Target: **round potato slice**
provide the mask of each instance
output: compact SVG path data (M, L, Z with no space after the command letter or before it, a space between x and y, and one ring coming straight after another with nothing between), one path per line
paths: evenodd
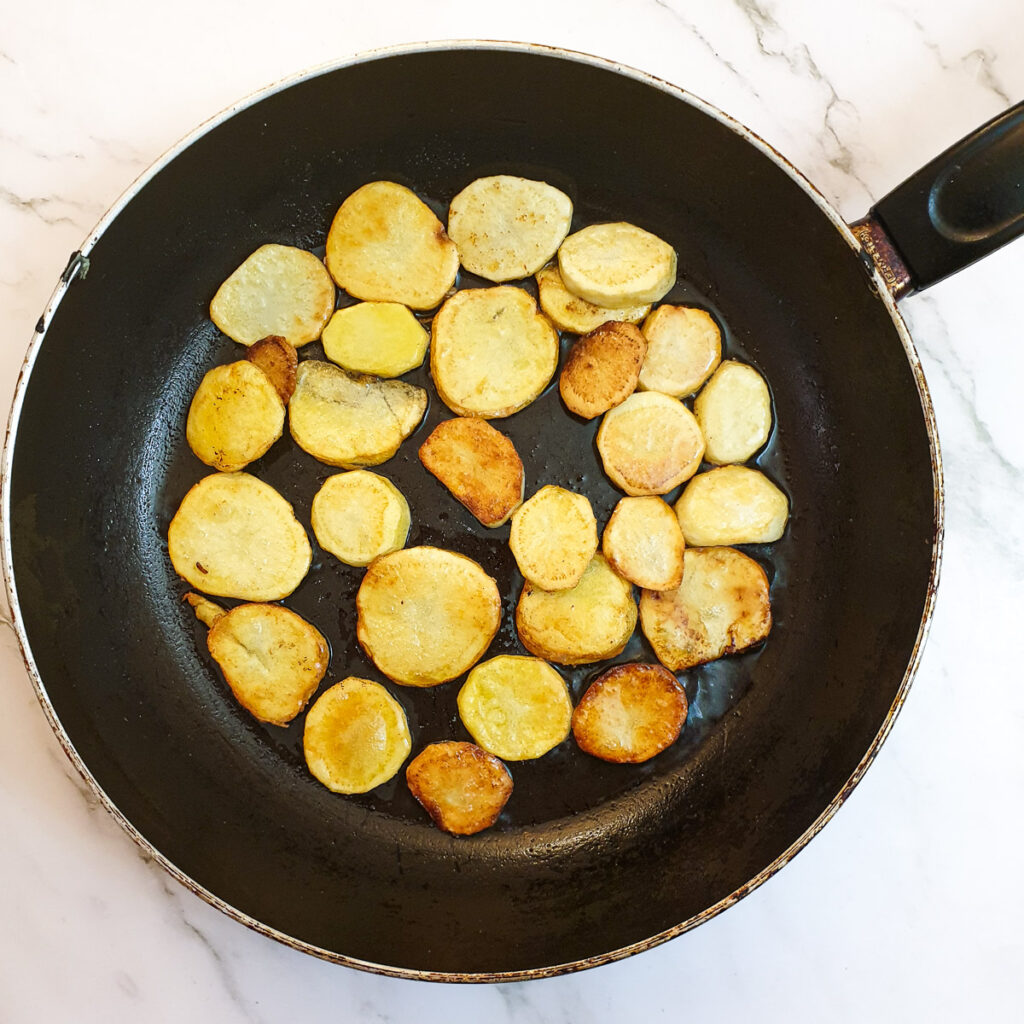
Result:
M788 521L789 505L785 494L758 470L742 466L729 465L716 468L693 478L676 503L675 510L686 543L698 546L708 546L773 542L781 537Z
M509 544L522 576L536 586L551 591L573 587L580 581L598 546L596 520L589 500L586 496L555 486L549 485L542 488L512 514Z
M671 673L659 665L625 664L613 667L598 677L585 693L572 715L572 731L579 746L585 752L606 761L617 763L640 763L651 759L676 741L686 721L688 704L684 688Z
M458 696L459 713L465 727L483 749L505 760L516 761L540 757L562 742L568 736L572 714L572 706L567 685L558 672L545 662L536 658L502 655L481 663L472 669Z
M650 303L619 308L597 306L575 295L565 287L556 263L537 271L536 278L540 308L559 330L581 334L585 334L610 321L635 323L644 319L651 310Z
M311 510L311 524L319 545L346 564L363 567L380 555L400 549L406 543L411 521L407 500L392 482L364 469L329 476L314 497Z
M680 401L657 392L633 393L605 415L597 434L596 442L605 471L614 484L631 496L666 494L694 474L699 467L704 453L704 440L695 417Z
M392 302L362 302L336 311L323 331L322 341L327 358L347 370L388 378L397 377L421 365L425 357L429 334L406 306Z
M768 439L772 423L771 400L766 382L754 368L738 361L729 360L721 363L694 402L694 412L706 442L705 459L714 464L742 463L755 454Z
M673 589L681 583L683 568L684 540L675 512L662 499L654 496L623 497L616 506L605 528L602 541L602 551L616 572L631 582L649 590Z
M334 309L335 299L334 284L323 263L311 253L296 247L267 243L254 251L221 285L210 304L210 317L220 330L237 342L250 345L270 335L281 336L296 348L319 338Z
M632 324L611 321L603 324L578 340L571 350L560 375L559 386L561 397L570 411L586 419L592 419L619 404L635 391L647 344L639 329Z
M168 551L174 570L192 586L204 593L250 601L277 601L291 594L309 571L312 555L310 543L290 504L272 487L247 473L216 473L203 478L187 492L168 528Z
M558 335L551 323L539 312L531 296L517 286L500 286L492 288L466 289L458 292L444 303L434 320L430 368L439 396L458 415L495 418L508 416L521 409L538 397L550 381L557 367L559 350Z
M365 793L391 779L398 771L411 750L411 739L404 708L380 683L349 676L325 691L317 700L307 714L303 737L304 754L309 770L321 783L334 792L345 794Z
M356 596L358 640L379 669L391 679L405 686L430 687L455 678L470 668L483 655L497 631L502 611L497 584L473 559L442 549L425 546L400 550L384 555L370 564Z
M721 336L718 326L709 314L703 310L687 307L664 305L654 310L643 323L642 331L647 341L647 353L639 378L639 389L659 392L678 398L686 397L696 392L719 364L721 357Z

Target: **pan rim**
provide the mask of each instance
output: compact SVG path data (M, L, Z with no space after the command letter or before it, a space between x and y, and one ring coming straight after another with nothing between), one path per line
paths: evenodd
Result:
M503 40L455 39L420 42L372 49L310 67L250 93L199 124L153 162L122 193L86 237L76 255L86 257L110 224L151 180L189 146L239 112L303 81L352 66L392 57L435 51L472 49L542 54L611 71L655 88L689 104L741 136L792 178L822 211L853 251L863 258L869 278L867 286L875 291L893 322L915 380L927 434L932 467L934 537L929 578L921 621L908 665L881 727L853 772L817 818L786 850L745 884L700 913L650 937L598 955L539 968L470 973L423 970L373 963L325 949L277 930L227 903L170 861L137 830L98 783L72 743L54 709L30 648L13 573L13 554L10 538L13 457L22 408L33 368L54 313L77 275L65 271L55 288L34 331L18 377L8 419L0 469L0 556L11 625L43 713L67 757L103 806L147 856L202 900L249 928L290 947L331 962L382 975L412 980L476 983L522 981L567 974L617 961L661 944L688 931L734 905L784 867L826 825L863 777L891 730L917 672L932 621L942 561L945 524L943 471L934 409L918 353L893 296L845 220L817 188L781 154L742 123L683 88L654 75L607 58L551 45Z

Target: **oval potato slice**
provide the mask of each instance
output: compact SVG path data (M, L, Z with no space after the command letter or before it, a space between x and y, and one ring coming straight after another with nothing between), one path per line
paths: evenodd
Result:
M718 326L709 314L703 310L683 306L662 305L653 311L644 322L642 330L647 342L647 354L639 378L639 389L659 392L678 398L686 397L696 392L719 364L721 357L721 336Z
M573 346L563 367L559 381L560 394L569 411L586 419L591 419L606 412L623 401L635 391L647 347L645 339L638 328L631 324L612 321L603 324L579 339Z
M279 395L283 403L287 404L295 389L297 366L297 351L284 337L270 335L250 345L245 357L265 373Z
M728 360L721 363L694 402L694 412L706 442L705 459L714 464L742 463L752 456L767 442L772 422L771 400L766 382L752 366L736 361Z
M384 477L365 470L354 470L327 478L313 499L311 510L311 524L319 545L346 564L360 567L368 565L374 558L404 547L411 523L411 515L406 499L395 485Z
M716 468L692 478L675 505L676 514L687 545L708 546L773 542L781 537L787 524L789 508L785 494L758 470L742 466L729 465Z
M397 377L421 365L425 357L429 338L428 332L405 305L393 302L361 302L337 310L323 331L322 340L327 358L347 370L387 378Z
M557 486L548 485L543 487L513 513L509 544L522 576L536 586L551 591L573 587L580 581L598 546L596 520L589 499L585 496Z
M540 308L558 329L583 335L610 321L635 323L647 316L651 308L650 303L618 308L612 308L594 305L575 295L565 287L556 262L537 271L536 278Z
M605 528L602 541L602 552L617 573L636 585L652 590L674 589L681 584L685 543L677 518L672 508L657 496L623 497L616 506Z

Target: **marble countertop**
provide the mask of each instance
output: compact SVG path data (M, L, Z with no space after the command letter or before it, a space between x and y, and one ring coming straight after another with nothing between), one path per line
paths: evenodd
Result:
M0 872L0 1020L267 1022L298 1019L443 1022L475 1018L510 1024L588 1020L896 1021L1017 1020L1024 955L1020 795L1024 786L1024 703L1017 635L1024 609L1024 463L1019 426L1024 357L1018 308L1024 241L903 304L934 398L946 470L947 524L944 571L928 646L905 708L872 769L832 822L789 866L738 905L691 933L621 963L548 981L461 987L394 980L320 962L246 929L205 904L146 858L89 793L49 730L9 629L0 629ZM442 38L527 39L592 52L661 75L733 114L785 154L849 220L956 138L1024 96L1024 7L1016 0L870 0L808 4L795 0L525 0L506 6L458 0L236 5L214 0L180 0L174 5L53 2L0 7L0 406L7 407L31 332L72 250L135 177L193 126L253 90L308 66L381 45Z

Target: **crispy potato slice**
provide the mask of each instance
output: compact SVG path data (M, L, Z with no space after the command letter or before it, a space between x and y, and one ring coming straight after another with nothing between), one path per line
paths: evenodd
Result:
M439 396L457 415L493 418L508 416L526 406L541 394L557 368L559 350L558 335L551 323L539 312L531 296L517 286L461 290L446 301L434 319L430 368Z
M704 451L704 441L695 417L683 403L658 392L637 392L607 412L598 430L596 442L605 471L615 485L632 496L665 494L693 475L700 465Z
M730 547L687 548L682 585L674 591L642 591L640 603L641 627L660 661L671 671L680 671L744 649L760 642L768 636L772 625L768 579L760 565L744 554Z
M787 524L789 507L785 494L759 471L748 467L730 465L716 468L693 478L676 503L675 509L686 543L698 546L726 545L748 543L770 543L781 538Z
M206 373L191 402L186 425L186 439L194 454L204 463L223 472L235 472L266 453L283 432L285 408L280 396L266 374L250 361L242 360L229 364L216 366Z
M476 742L486 751L508 761L517 761L541 757L568 737L573 709L566 682L556 670L540 659L520 656L502 655L479 664L472 669L458 696L458 707L461 720Z
M469 742L448 741L430 744L411 761L406 770L407 784L412 794L428 813L436 825L443 830L458 835L472 835L494 824L512 793L513 781L505 765L495 756Z
M771 400L766 382L752 366L736 361L728 360L721 363L694 402L694 412L706 442L705 459L714 464L741 463L751 457L768 439L772 422Z
M439 304L454 284L459 266L458 250L433 212L408 188L390 181L374 181L356 190L342 204L333 219L326 242L326 265L337 284L355 298L373 301L397 302L418 310L432 309Z
M652 590L674 589L680 585L683 571L684 539L675 512L661 498L653 496L623 497L616 506L605 528L602 540L602 552L617 573L636 585Z
M284 403L288 402L295 389L297 365L297 351L284 337L271 335L253 343L248 349L246 358L260 368L268 377Z
M652 309L649 303L618 308L612 308L594 305L575 295L565 287L556 262L537 271L536 278L540 308L558 329L579 334L585 334L610 321L635 323L644 319Z
M721 357L721 336L718 326L709 314L703 310L681 306L663 305L654 310L644 322L642 330L648 345L645 361L639 376L639 389L656 391L678 398L686 397L696 392L719 364Z
M429 338L428 332L405 305L394 302L361 302L337 310L324 330L322 340L327 358L347 370L387 378L397 377L421 365L425 357Z
M570 292L595 305L615 308L657 302L670 290L676 281L677 259L674 249L658 237L630 223L616 222L591 225L567 237L558 250L558 264L563 283Z
M612 321L604 324L582 337L574 344L563 367L559 381L560 394L569 411L588 420L606 412L623 401L635 391L647 344L639 329L632 324Z
M281 600L293 592L309 570L313 553L305 531L294 515L292 507L273 487L246 473L215 473L203 478L185 495L168 528L168 553L175 571L195 588L207 594L251 601Z
M526 277L533 274L552 258L569 230L573 209L571 200L563 192L544 182L506 175L477 178L453 198L449 208L448 233L458 248L462 265L467 270L493 282L503 282Z
M633 632L637 621L637 609L630 584L615 573L601 553L596 553L579 583L571 589L551 592L539 589L527 581L524 585L516 608L516 626L521 641L527 650L541 658L566 665L587 664L620 654Z
M346 564L362 567L368 565L374 558L403 547L408 535L411 519L408 503L397 487L386 478L365 470L356 470L331 476L324 483L313 499L311 511L311 524L319 545Z
M210 318L220 330L237 342L250 345L270 335L282 336L293 346L299 347L318 338L331 315L336 300L334 284L323 263L313 254L296 247L267 243L254 251L221 285L210 304Z
M226 609L200 594L189 592L184 595L184 600L188 602L195 612L197 619L209 628L213 626L215 622L226 614Z
M419 450L419 457L423 465L486 527L500 527L522 503L525 477L522 462L511 440L482 419L474 417L457 417L438 424Z
M398 771L411 750L411 739L406 715L400 703L379 683L356 677L348 677L322 693L307 714L303 737L304 754L309 770L321 783L334 792L345 794L365 793L391 779Z
M500 624L501 606L497 584L475 561L461 554L425 545L385 554L370 564L356 596L358 640L379 669L392 680L406 686L429 687L448 681L468 670L486 651Z
M557 486L548 485L540 489L512 515L509 544L523 577L541 589L552 591L576 587L591 561L598 546L596 520L589 499L585 496Z
M583 695L572 716L572 730L577 743L584 752L613 763L639 763L649 760L669 747L676 741L686 721L688 704L684 688L669 671L659 665L633 664L616 665L598 677Z

